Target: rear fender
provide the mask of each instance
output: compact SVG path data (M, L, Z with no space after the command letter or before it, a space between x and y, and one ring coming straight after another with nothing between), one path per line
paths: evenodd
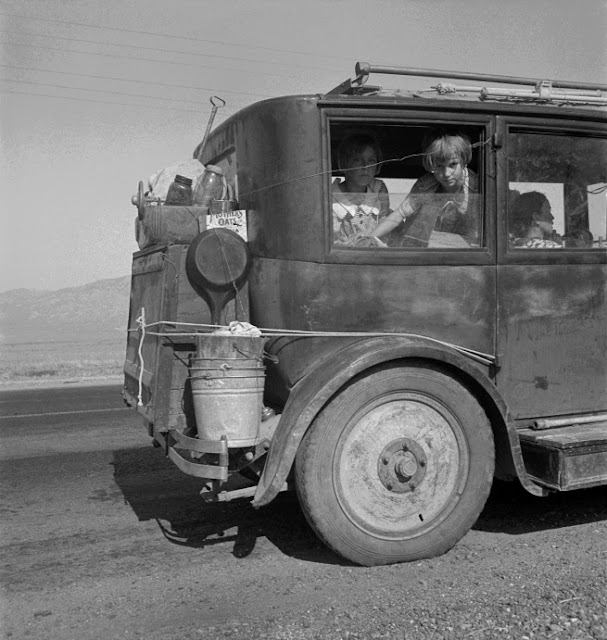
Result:
M528 478L524 465L518 436L508 413L507 406L488 377L486 368L482 369L471 360L457 351L422 338L415 338L384 336L361 341L348 346L321 363L297 383L291 391L270 446L268 457L253 500L253 507L260 507L267 504L276 496L287 479L301 441L306 431L316 416L331 397L350 380L360 373L379 364L410 358L421 358L446 365L451 369L455 369L483 396L484 404L490 403L493 430L509 448L514 468L523 486L534 495L544 495L544 491Z

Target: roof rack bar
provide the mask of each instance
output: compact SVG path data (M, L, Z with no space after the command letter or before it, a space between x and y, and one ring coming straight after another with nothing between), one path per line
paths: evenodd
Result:
M363 85L370 73L387 74L410 76L432 77L489 82L536 86L541 80L508 76L461 72L430 69L376 65L363 62L356 62L355 73L358 78L364 78L359 82ZM556 88L591 89L602 91L607 91L607 84L601 84L570 81L552 80L551 85Z

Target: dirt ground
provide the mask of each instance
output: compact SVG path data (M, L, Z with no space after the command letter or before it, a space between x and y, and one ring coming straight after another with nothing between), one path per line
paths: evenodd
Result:
M213 639L320 640L383 638L406 640L445 638L577 639L607 639L607 491L600 488L536 499L515 485L496 484L478 523L454 549L441 557L414 563L372 568L352 566L327 550L310 531L293 494L283 493L269 506L256 512L246 501L209 506L198 496L199 482L180 473L150 442L132 413L114 409L108 413L85 413L0 421L5 437L0 453L0 498L2 566L2 638L53 640L91 640L125 638L153 640Z

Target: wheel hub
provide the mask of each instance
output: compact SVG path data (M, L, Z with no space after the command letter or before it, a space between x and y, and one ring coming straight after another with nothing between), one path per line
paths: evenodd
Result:
M409 438L400 438L389 443L380 453L377 466L379 479L389 492L404 493L414 491L424 479L427 467L427 458L421 446Z

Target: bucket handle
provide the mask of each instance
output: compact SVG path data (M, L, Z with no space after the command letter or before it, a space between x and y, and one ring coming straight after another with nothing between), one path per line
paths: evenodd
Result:
M255 359L259 361L263 361L265 359L275 364L279 363L279 358L276 356L268 353L264 350L260 357L255 353L248 352L244 350L239 348L233 343L233 348L239 353L250 358L251 359Z
M264 360L263 359L263 355L260 357L257 353L253 352L249 352L240 348L236 346L236 344L231 345L233 346L234 350L241 354L242 355L246 356L250 359L254 359L260 361Z

